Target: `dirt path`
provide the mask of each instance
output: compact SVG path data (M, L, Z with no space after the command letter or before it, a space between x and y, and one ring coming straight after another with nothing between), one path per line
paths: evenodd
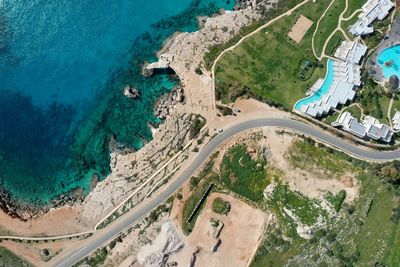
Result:
M390 127L393 128L392 122L391 119L391 112L394 100L394 97L396 96L393 95L390 100L389 105L387 112L387 118L389 122Z
M315 37L319 27L320 21L323 19L330 8L335 2L335 0L333 0L331 3L324 12L321 17L317 22L316 28L312 36L312 50L315 57L319 60L321 60L321 58L317 56L317 54L315 50L315 45L314 43ZM347 0L346 1L347 3ZM322 58L322 55L321 56Z
M345 8L342 12L339 17L337 26L332 32L325 42L320 57L316 56L316 54L313 46L313 50L314 54L320 62L323 58L332 58L324 53L328 44L331 39L337 31L338 31L342 32L347 40L349 40L348 36L347 35L343 29L341 27L342 22L344 14L347 12L348 6L348 0L346 0L345 3ZM313 35L312 43L314 44L314 38L315 36ZM325 12L330 8L331 4ZM318 28L319 27L317 27L316 32Z

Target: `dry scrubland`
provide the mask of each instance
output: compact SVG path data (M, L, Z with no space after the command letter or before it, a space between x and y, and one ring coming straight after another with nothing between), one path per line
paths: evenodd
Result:
M345 265L370 266L377 263L386 266L397 266L399 257L397 248L400 244L399 210L398 185L389 178L379 178L393 171L393 177L399 174L394 164L391 171L386 167L374 165L356 160L342 153L318 144L311 140L298 138L290 134L280 133L276 134L266 133L266 140L260 135L253 135L248 138L239 138L237 142L225 148L209 162L196 178L192 180L188 197L184 199L182 223L183 230L187 234L197 232L198 220L203 214L211 212L206 205L201 205L192 221L187 223L188 214L192 213L194 205L205 192L208 184L214 183L213 191L229 194L246 202L257 209L274 215L252 262L252 266L336 266ZM287 169L279 169L277 163L284 158ZM211 164L220 162L220 168ZM268 186L269 190L263 191Z

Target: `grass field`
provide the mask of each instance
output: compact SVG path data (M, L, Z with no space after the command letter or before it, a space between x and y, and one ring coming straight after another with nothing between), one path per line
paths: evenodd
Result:
M349 0L348 3L348 8L344 15L344 18L347 18L351 16L354 12L362 7L366 2L366 0ZM359 13L349 20L344 21L343 20L341 25L344 31L346 31L347 34L350 39L354 39L354 38L349 32L349 27L355 23L358 19L358 14L362 13L360 11Z
M34 266L23 260L7 249L2 247L0 247L0 266L9 267L17 266L20 267L29 267Z
M349 0L348 3L348 8L344 14L344 18L347 18L351 16L354 12L362 7L366 2L366 0ZM357 17L357 16L358 15L354 16Z
M316 68L309 80L302 81L296 77L299 64L305 59L314 59L311 49L311 38L317 21L330 2L329 0L322 0L315 3L309 2L296 11L249 38L234 50L226 53L217 64L216 69L216 97L225 103L234 101L238 97L242 95L250 95L291 110L296 101L304 97L307 90L318 78L324 77L325 73L325 68L320 66ZM297 19L302 14L314 22L313 26L309 29L302 41L298 45L291 41L287 35Z
M343 0L336 0L325 15L321 20L314 39L315 52L316 52L319 57L322 53L322 50L324 45L330 34L334 31L338 24L340 14L344 11L345 7L345 1Z
M362 112L360 108L356 105L353 105L353 106L346 108L345 111L350 112L353 116L354 117L358 119L359 120L360 120Z
M326 47L326 48L325 52L327 56L328 55L333 56L337 48L341 43L342 41L346 39L340 31L336 31L335 33L329 41Z

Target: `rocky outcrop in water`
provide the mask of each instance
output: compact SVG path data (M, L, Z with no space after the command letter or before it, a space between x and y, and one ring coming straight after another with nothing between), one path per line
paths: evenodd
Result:
M124 92L123 92L125 96L131 99L135 99L139 97L140 96L139 91L138 89L133 87L130 85L126 85L124 89Z

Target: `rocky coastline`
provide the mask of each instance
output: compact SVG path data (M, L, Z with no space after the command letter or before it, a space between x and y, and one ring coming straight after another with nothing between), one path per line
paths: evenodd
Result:
M176 87L169 93L165 94L159 98L156 102L154 106L154 115L160 119L164 121L167 117L167 116L171 114L175 107L178 103L183 103L185 98L184 95L184 90L183 85L180 85Z
M79 187L72 189L68 192L57 197L51 200L49 204L42 205L38 205L25 203L20 202L14 199L9 192L2 188L0 188L0 209L6 214L12 218L18 219L25 222L29 220L37 218L44 215L48 212L53 208L59 208L65 206L72 206L79 202L80 204L84 199L85 195L83 189ZM93 178L92 183L93 185Z
M164 58L168 60L168 65L166 69L172 70L177 76L181 78L201 64L204 55L211 46L225 42L237 34L241 27L250 24L253 20L261 18L261 12L249 11L259 5L259 2L275 3L275 0L270 1L256 0L236 0L235 12L242 12L233 15L227 18L222 15L218 15L212 18L207 17L201 30L193 33L176 33L164 43L164 47L157 53L158 57ZM73 206L87 200L87 195L82 188L76 188L51 200L49 204L36 206L32 204L20 203L13 198L6 190L2 189L0 184L0 209L11 217L24 221L40 217L54 208L59 208L65 206ZM160 119L165 120L172 113L177 105L186 101L186 91L195 90L192 88L186 88L183 82L170 92L160 97L154 105L153 113ZM139 92L130 88L124 88L124 92L126 96L133 99L139 96ZM157 68L146 71L147 64L143 64L143 76L151 76L162 69ZM99 176L93 175L90 187L91 191L95 189L99 180ZM119 153L128 152L115 143L110 150ZM192 51L196 52L195 58L192 58ZM229 25L232 27L227 31L224 29ZM189 58L192 60L189 68ZM205 31L210 31L210 34L206 34ZM189 98L193 96L189 94Z

